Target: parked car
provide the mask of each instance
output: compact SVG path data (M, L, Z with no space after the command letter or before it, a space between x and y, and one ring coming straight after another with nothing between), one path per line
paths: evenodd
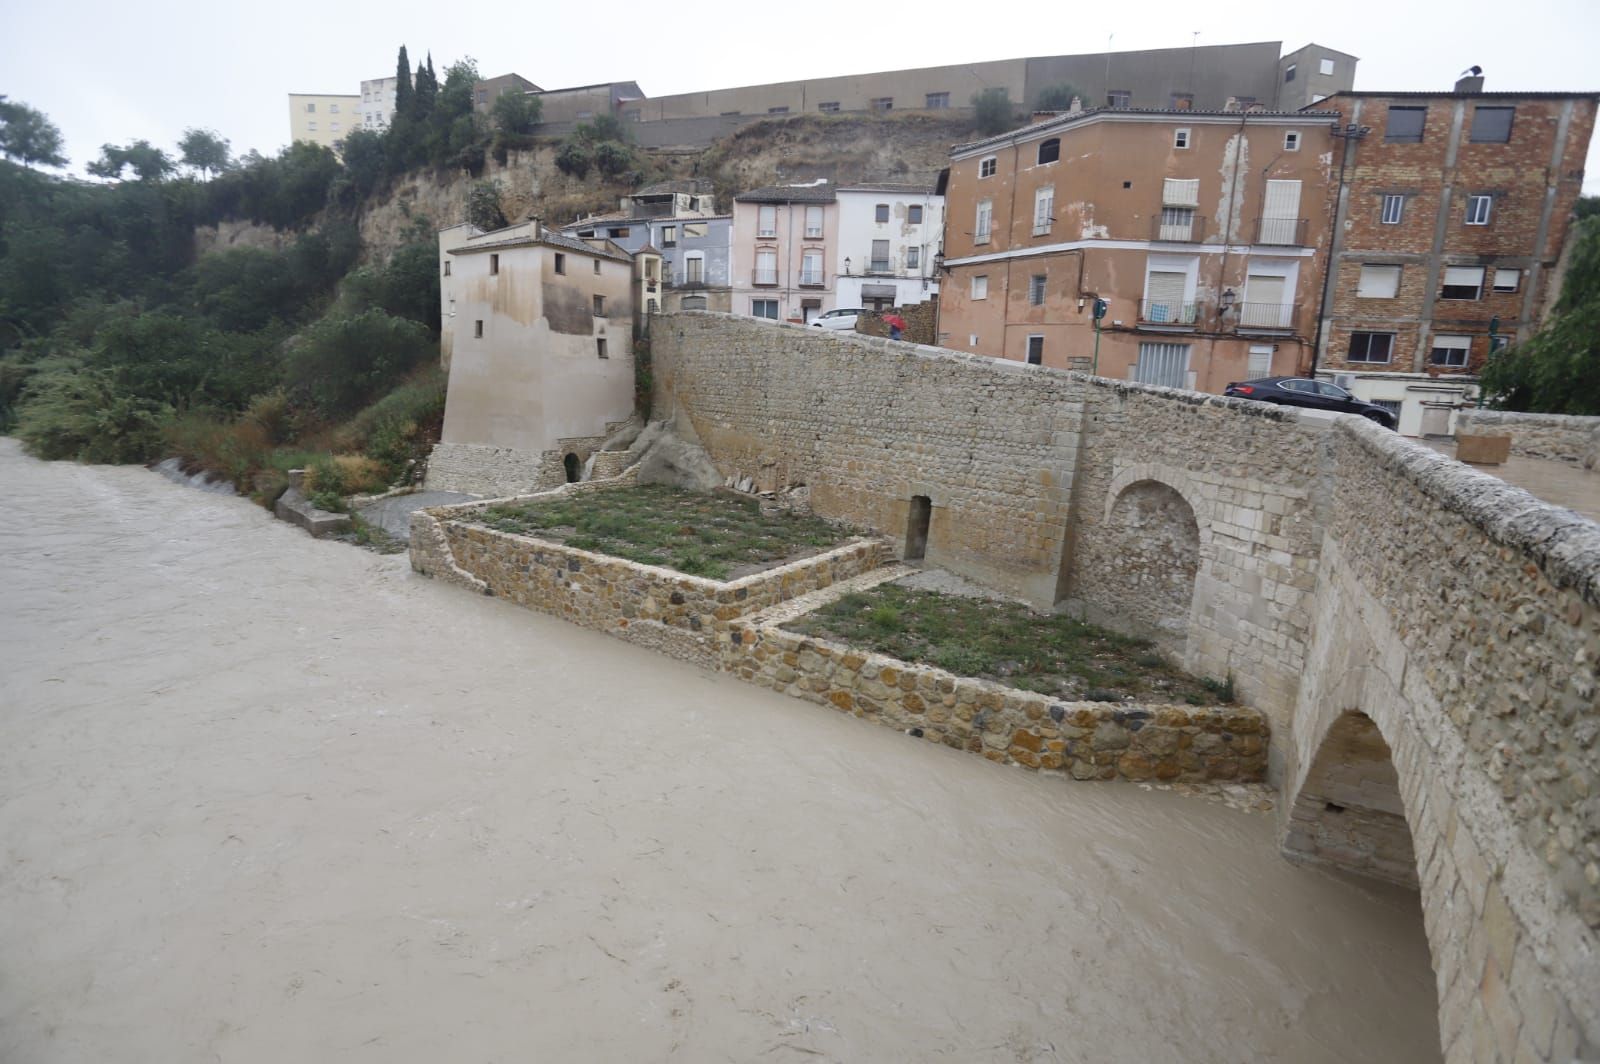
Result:
M1396 429L1398 420L1395 414L1384 408L1356 398L1347 390L1327 382L1295 377L1270 377L1229 384L1223 393L1228 396L1272 403L1361 415L1390 429Z
M830 330L854 331L858 316L866 312L860 308L851 308L847 309L836 309L828 311L811 321L812 326Z

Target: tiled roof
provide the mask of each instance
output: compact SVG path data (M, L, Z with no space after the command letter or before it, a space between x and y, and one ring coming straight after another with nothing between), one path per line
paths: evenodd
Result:
M936 195L933 185L910 183L876 182L867 182L842 186L837 191L841 193L848 192L875 192L900 193L914 195Z
M681 179L658 182L644 187L631 194L635 197L674 194L683 194L696 195L709 194L714 191L712 182L704 179Z
M532 246L542 244L566 250L627 262L631 262L631 257L620 249L594 247L584 241L545 229L540 236L526 234L495 240L469 243L450 250L450 254L464 254L515 247Z
M771 186L750 190L734 197L737 202L773 203L829 203L837 201L832 185L823 184L815 186Z
M1376 98L1459 98L1526 99L1579 99L1600 97L1600 92L1594 91L1583 92L1531 91L1522 92L1510 91L1457 92L1453 90L1427 91L1390 91L1342 90L1326 98L1330 100L1337 96Z

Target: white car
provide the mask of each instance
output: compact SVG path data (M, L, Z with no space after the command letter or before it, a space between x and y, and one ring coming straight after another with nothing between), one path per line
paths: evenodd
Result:
M811 326L831 330L851 331L855 329L858 316L864 312L860 307L849 309L836 309L828 311L813 320Z

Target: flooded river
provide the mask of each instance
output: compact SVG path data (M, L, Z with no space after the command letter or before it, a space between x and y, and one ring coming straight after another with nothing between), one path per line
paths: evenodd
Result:
M0 1061L577 1061L1436 1061L1433 983L1415 895L1291 866L1276 855L1272 817L1128 785L1075 784L986 763L411 574L404 560L310 539L243 500L201 493L144 470L36 463L0 441Z

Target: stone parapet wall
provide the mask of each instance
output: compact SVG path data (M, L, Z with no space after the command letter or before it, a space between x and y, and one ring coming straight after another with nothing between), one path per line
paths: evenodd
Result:
M1600 468L1600 417L1536 414L1486 410L1468 410L1457 413L1456 430L1458 435L1508 435L1511 439L1511 453L1517 456L1561 461L1591 469Z
M483 496L506 497L530 493L563 482L564 475L551 482L552 472L545 455L503 448L441 442L434 447L429 457L425 488L434 491L451 491Z
M745 680L992 760L1034 769L1063 771L1078 780L1253 781L1264 778L1269 724L1259 712L1242 706L1210 707L1093 702L1062 702L988 681L958 676L933 667L909 663L753 621L735 623L720 636L723 668Z

